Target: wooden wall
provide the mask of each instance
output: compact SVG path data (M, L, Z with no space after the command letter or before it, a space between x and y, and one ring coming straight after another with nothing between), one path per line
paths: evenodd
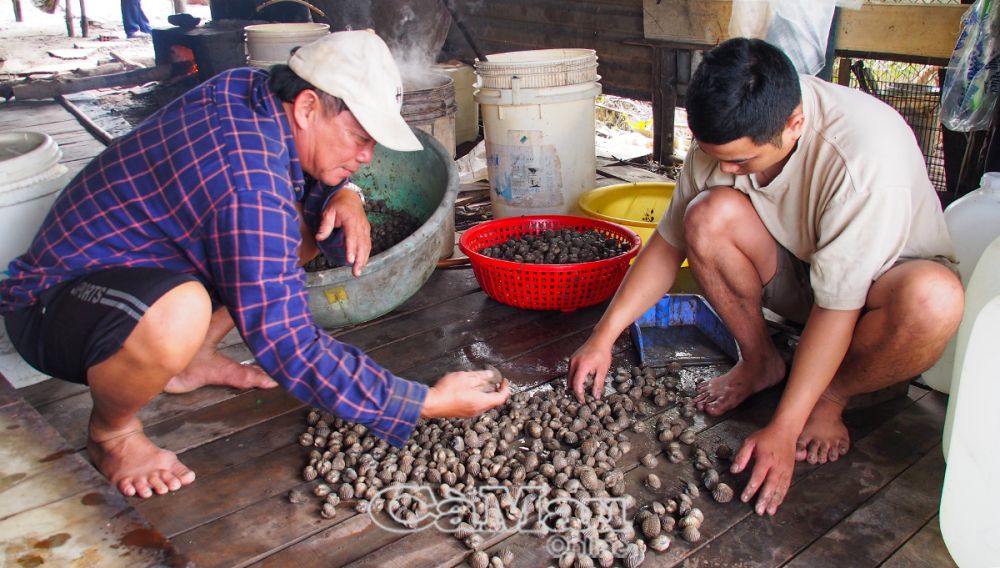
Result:
M652 55L650 49L636 44L643 41L643 17L642 0L588 0L568 2L564 0L454 0L457 16L464 23L484 54L551 48L588 48L597 50L602 85L605 93L647 100L651 98ZM446 55L471 62L476 56L455 25L452 25L444 50Z

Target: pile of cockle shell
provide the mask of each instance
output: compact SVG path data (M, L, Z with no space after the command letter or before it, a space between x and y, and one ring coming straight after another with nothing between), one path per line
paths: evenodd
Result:
M371 256L378 254L396 245L415 232L422 224L420 220L407 211L389 207L385 200L375 199L368 199L365 203L364 208L370 221ZM321 253L302 266L306 272L316 272L339 267Z
M302 476L308 481L321 480L312 491L321 500L320 514L327 519L336 516L338 505L351 503L357 512L385 513L400 525L410 528L424 527L441 500L464 504L452 510L446 526L473 552L468 560L473 568L509 566L513 555L509 549L492 557L483 552L485 535L520 528L544 536L558 535L568 546L558 560L559 566L612 566L617 558L631 568L643 563L647 547L660 552L668 548L673 531L692 543L699 540L704 515L693 503L700 495L698 483L683 481L681 491L665 500L642 504L630 524L625 516L639 505L626 491L626 473L618 463L632 448L627 430L644 435L653 424L655 438L664 444L665 458L675 463L688 459L681 446L695 443L695 432L686 422L696 411L690 396L680 390L676 364L658 376L652 367L618 368L604 397L579 404L561 384L513 394L507 404L472 419L438 419L421 422L403 448L394 448L367 432L366 428L315 410L308 413L306 431L299 436L300 445L312 448ZM712 453L696 446L690 458L704 488L722 503L732 499L732 489L721 481L713 460L727 457L732 451L722 445ZM644 479L648 487L658 490L668 485L651 473ZM674 405L679 408L680 417L652 416ZM656 467L657 457L649 453L640 460L641 466ZM509 491L479 493L483 487L506 487ZM294 489L288 499L300 503L304 496ZM538 491L517 491L525 487L540 488L546 499ZM439 518L430 518L439 528L446 525ZM588 554L575 553L586 542ZM617 499L586 501L596 497Z
M594 261L612 258L628 252L632 244L593 229L579 231L571 229L544 230L537 234L528 234L518 237L513 237L503 242L484 248L477 252L488 257L520 263L537 264L571 264Z

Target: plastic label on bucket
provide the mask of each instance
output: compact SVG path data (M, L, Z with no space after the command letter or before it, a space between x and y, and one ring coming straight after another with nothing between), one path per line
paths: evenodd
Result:
M348 301L349 297L344 287L336 287L323 290L328 303L331 304L339 303Z
M509 131L510 138L519 140L520 145L493 145L488 158L489 176L497 195L510 205L522 207L546 207L561 206L566 202L562 190L561 164L555 146L541 144L544 137L542 131Z

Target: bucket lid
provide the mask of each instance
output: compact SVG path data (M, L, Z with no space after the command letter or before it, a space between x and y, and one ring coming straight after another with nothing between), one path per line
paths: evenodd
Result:
M488 55L488 61L476 61L476 70L481 87L505 89L512 88L512 79L517 76L522 88L544 88L592 82L597 80L597 56L595 51L590 49L547 49L496 54Z
M9 188L19 187L23 183L42 174L46 174L53 166L57 165L62 155L57 143L47 134L37 132L17 131L0 133L0 187Z
M325 23L270 23L266 24L256 24L245 26L243 31L253 34L288 34L317 33L328 32L330 25Z

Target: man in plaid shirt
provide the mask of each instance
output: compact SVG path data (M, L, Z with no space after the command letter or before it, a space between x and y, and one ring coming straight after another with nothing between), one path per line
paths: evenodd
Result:
M309 309L302 265L321 249L342 257L360 276L370 251L369 227L359 194L345 189L350 175L372 159L375 142L402 152L422 149L400 114L402 89L399 73L385 44L369 31L335 33L299 49L287 63L271 70L233 69L214 77L164 108L97 156L62 192L28 251L9 265L10 278L0 281L0 306L10 338L25 360L48 375L89 385L94 402L87 447L97 467L127 496L162 494L193 482L195 475L173 453L156 447L144 434L136 414L155 394L186 392L210 383L246 388L283 387L302 400L367 427L394 446L405 443L419 418L474 416L505 401L510 389L483 393L489 372L448 373L431 388L394 376L355 347L338 342L314 324ZM235 324L260 366L242 366L217 353L218 342Z

